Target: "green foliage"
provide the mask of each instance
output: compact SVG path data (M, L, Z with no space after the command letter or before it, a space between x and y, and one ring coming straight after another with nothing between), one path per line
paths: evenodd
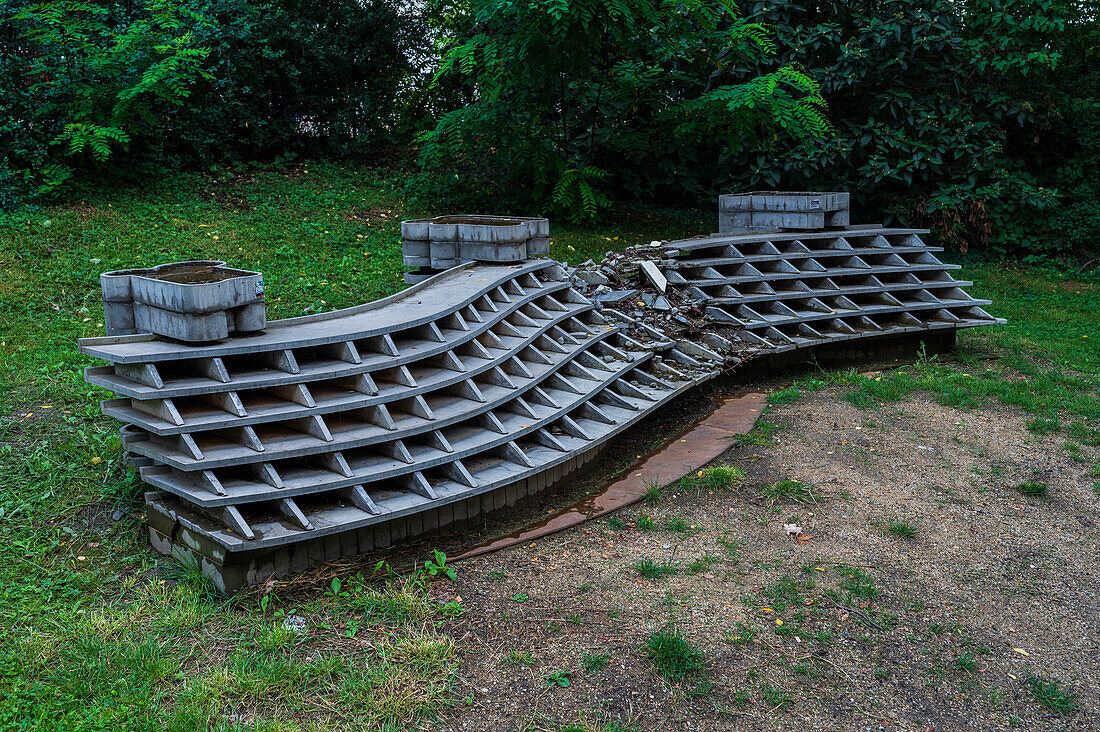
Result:
M1027 679L1028 685L1034 697L1042 704L1062 715L1066 715L1076 711L1078 704L1076 696L1068 691L1063 691L1057 681L1049 681L1033 676Z
M1094 160L1100 148L1098 105L1100 70L1096 65L1097 15L1095 2L1065 3L1058 0L955 2L948 0L914 3L903 0L797 0L781 3L747 0L740 3L746 19L774 30L779 63L800 63L819 84L837 134L814 148L749 150L729 163L739 175L733 188L836 189L851 191L854 207L876 220L888 212L897 220L933 227L943 240L963 251L972 246L1038 257L1071 246L1095 250L1100 221Z
M1015 489L1019 492L1024 495L1035 497L1042 497L1046 495L1048 491L1048 486L1045 482L1035 481L1026 481L1016 485Z
M47 0L13 0L0 4L0 210L11 209L35 195L95 178L148 176L167 167L216 164L227 161L285 160L299 152L349 152L401 136L402 115L416 116L399 95L415 108L412 56L420 52L425 41L395 0L330 0L320 3L303 0Z
M154 0L130 5L93 3L80 0L49 0L43 3L9 2L0 11L0 26L7 42L0 75L0 147L7 169L21 172L23 187L36 186L39 192L49 191L68 180L77 170L100 168L111 159L134 151L135 139L167 124L174 110L183 104L199 80L208 74L203 65L209 51L197 43L192 29L203 21L183 0Z
M647 656L659 674L669 681L678 681L689 675L700 675L704 669L702 652L697 648L674 626L668 626L653 633L647 641L645 648Z
M453 566L447 564L447 558L445 553L437 549L433 551L433 557L424 562L424 571L429 575L433 577L440 575L452 580L456 578L457 573Z
M679 197L713 189L729 179L728 158L744 150L770 148L780 139L802 143L824 137L829 130L816 84L791 63L768 72L748 73L745 65L761 63L776 51L763 26L740 19L733 2L711 3L700 0L619 0L603 3L586 0L536 0L519 4L508 0L436 0L432 5L447 45L433 85L441 96L447 95L450 108L424 137L420 160L426 172L420 191L482 200L489 196L499 204L552 208L576 219L590 219L611 202L610 192L641 199L670 194Z

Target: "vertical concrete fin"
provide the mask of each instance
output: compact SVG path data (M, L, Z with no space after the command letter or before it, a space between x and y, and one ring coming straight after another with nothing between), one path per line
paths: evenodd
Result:
M275 505L277 509L284 517L304 530L312 530L313 526L295 502L290 498L280 498L275 501Z
M502 364L501 368L510 375L528 379L534 378L533 375L520 358L513 356Z
M591 402L585 402L578 408L577 413L584 418L610 425L617 424L617 420L611 417L601 409Z
M440 361L442 368L452 371L459 372L466 372L468 369L455 352L448 350L441 355Z
M485 341L481 344L489 349L500 350L509 350L492 329L488 329L481 335L481 340Z
M568 448L555 436L546 429L538 429L530 435L532 440L546 447L562 452L567 452Z
M472 339L464 344L463 350L463 354L472 357L483 360L492 360L492 356L486 348L476 339Z
M255 431L252 427L247 425L239 428L226 430L223 433L233 441L256 452L265 452L265 447Z
M354 485L341 490L340 494L350 502L354 506L365 512L375 515L380 515L382 512L362 485Z
M300 419L287 420L287 424L297 431L310 435L325 442L329 442L333 441L333 437L321 415L311 415Z
M416 494L431 499L439 498L427 479L419 470L408 475L400 477L399 482L407 489Z
M133 398L129 400L132 408L143 413L157 418L174 426L180 426L184 424L184 420L171 399L140 399Z
M622 395L641 399L653 402L654 398L632 384L624 378L618 378L610 384L610 388Z
M502 319L493 324L489 332L498 337L514 337L519 338L524 337L522 333L506 319Z
M215 473L209 470L203 470L199 476L199 484L207 490L217 495L222 496L228 495Z
M122 378L153 388L159 389L164 387L164 382L156 366L152 363L136 364L123 364L119 363L114 365L114 373Z
M426 438L427 443L436 448L445 452L450 453L454 452L454 448L449 442L444 434L438 430L434 430L423 434Z
M184 433L178 436L177 440L180 452L191 457L194 461L200 461L204 459L204 455L194 439L190 434Z
M466 321L480 324L484 322L484 319L479 311L472 304L467 306L461 311Z
M617 393L612 388L605 388L596 395L596 399L615 407L632 411L637 411L639 406L625 399Z
M353 477L354 473L343 454L338 451L328 453L321 453L317 457L321 465L330 471L345 477Z
M563 416L557 421L562 431L572 436L589 442L592 438L582 427L569 416Z
M536 387L526 393L531 402L556 409L561 406L540 387Z
M526 467L532 467L535 465L522 449L514 441L510 441L501 446L501 456L508 461Z
M202 399L207 403L218 408L227 413L237 417L243 417L247 416L247 412L237 392L233 391L227 391L223 392L219 391L202 395Z
M269 462L261 462L253 465L253 473L257 480L278 489L283 489L285 485L280 475L273 464Z
M520 352L520 356L523 360L547 365L552 363L552 360L544 353L540 349L533 345L529 345Z
M371 350L386 356L399 356L400 352L389 333L387 333L370 339Z
M391 431L396 429L396 424L389 411L386 405L381 404L364 408L363 414L367 422Z
M445 463L440 466L441 471L451 479L459 483L468 487L476 487L480 484L475 477L471 474L461 460L456 460L449 463Z
M407 448L401 440L395 440L388 443L384 443L381 447L389 456L407 464L412 464L414 460Z
M231 379L222 357L212 357L196 359L195 364L200 373L208 378L221 383L229 383Z
M490 410L481 415L480 423L486 428L498 434L505 434L507 430L496 416L492 410Z
M226 506L221 508L218 512L224 524L233 531L248 539L254 539L256 535L235 506Z
M277 351L267 352L265 356L268 362L273 367L280 371L290 374L298 374L300 371L299 366L293 352L289 349L282 349Z
M316 407L316 403L311 393L306 385L302 383L293 384L270 387L267 391L280 398L298 405L310 408Z

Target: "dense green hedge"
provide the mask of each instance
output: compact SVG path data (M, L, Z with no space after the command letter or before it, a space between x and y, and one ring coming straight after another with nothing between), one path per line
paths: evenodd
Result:
M423 46L423 38L393 0L47 0L10 0L0 5L0 207L10 207L38 192L47 192L77 177L155 174L168 168L235 161L267 160L301 152L345 153L392 140L392 130L401 122L402 89L411 72L410 56Z
M709 206L718 192L760 188L851 190L858 218L930 225L949 245L1031 258L1096 251L1100 232L1100 62L1100 0L931 0L920 4L903 0L599 0L188 0L9 0L0 4L0 211L73 183L158 174L167 169L280 159L299 154L350 155L421 136L416 194L476 208L548 211L589 218L616 201Z

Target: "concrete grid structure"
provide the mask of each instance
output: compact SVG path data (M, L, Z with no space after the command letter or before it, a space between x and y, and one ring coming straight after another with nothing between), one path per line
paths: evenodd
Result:
M109 362L85 371L85 379L119 395L102 403L104 413L123 421L122 438L128 461L154 490L146 496L150 538L156 550L193 562L226 591L291 574L317 564L451 528L548 490L598 456L609 440L679 396L729 368L770 355L849 341L881 343L884 336L922 336L996 322L949 272L915 230L852 226L837 230L723 233L652 247L639 268L637 287L653 286L701 315L689 333L645 322L634 295L598 304L577 290L589 283L561 263L530 258L549 234L542 219L447 217L435 235L432 220L411 222L413 252L428 241L427 258L452 267L390 297L346 310L269 322L263 334L188 344L144 334L81 339L80 351ZM473 246L435 250L446 237L484 240ZM456 263L467 257L490 259L495 263Z

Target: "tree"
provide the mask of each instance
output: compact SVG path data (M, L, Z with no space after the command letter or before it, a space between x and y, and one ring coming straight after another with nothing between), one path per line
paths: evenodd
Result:
M729 160L749 150L787 148L823 138L830 132L818 86L792 63L764 73L747 73L745 67L772 57L776 49L762 25L738 19L733 3L696 0L535 0L519 3L503 0L438 0L432 7L450 39L434 83L463 91L464 105L446 112L422 139L421 166L450 194L493 198L503 204L558 208L576 217L592 217L610 201L610 191L635 198L688 197L710 191L729 178Z

